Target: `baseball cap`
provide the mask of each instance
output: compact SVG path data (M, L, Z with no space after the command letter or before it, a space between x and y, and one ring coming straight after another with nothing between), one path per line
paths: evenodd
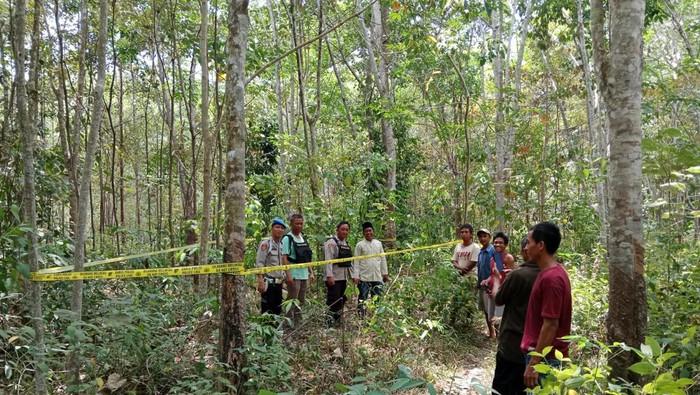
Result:
M477 235L482 234L480 233L485 233L489 235L491 235L490 231L489 230L485 228L482 228L478 230Z
M285 228L287 228L287 226L285 222L280 218L279 217L275 217L272 221L272 222L271 226L278 225L280 225L284 227Z

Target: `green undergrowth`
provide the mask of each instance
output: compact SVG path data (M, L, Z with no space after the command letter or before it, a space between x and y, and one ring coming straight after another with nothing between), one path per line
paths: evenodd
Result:
M495 343L486 339L482 315L477 311L473 277L459 277L449 263L449 250L396 255L390 259L391 280L383 297L375 301L364 318L355 312L357 289L349 286L344 324L337 328L326 328L325 287L318 275L303 308L304 319L299 327L291 328L285 318L258 315L259 298L252 277L248 279L248 329L244 353L247 361L241 372L234 372L217 361L219 307L216 292L216 277L211 277L211 294L200 300L190 278L157 278L126 281L89 281L84 284L84 316L77 322L69 310L71 283L51 283L44 286L45 351L32 347L33 332L28 321L28 301L18 293L3 293L0 320L0 360L5 361L0 387L5 394L29 393L34 369L45 370L53 393L95 394L99 391L128 394L304 393L355 394L400 392L425 393L446 391L458 377L470 368L492 373ZM673 386L675 393L698 393L700 354L698 334L690 329L699 326L700 253L691 245L674 252L675 260L647 259L649 298L649 339L647 345L606 345L604 333L607 305L607 281L601 255L561 254L572 280L574 300L573 334L575 338L568 365L552 374L551 394L570 389L584 394L623 391L630 393L660 393ZM643 364L632 367L645 375L650 387L608 381L606 359L612 353L627 349L638 353ZM69 385L66 362L70 353L77 353L82 366L80 386ZM662 255L663 243L650 238L648 251L650 257ZM491 381L488 374L472 388L481 394ZM239 388L234 388L229 380L237 374L242 378ZM35 363L37 355L43 356L41 365Z

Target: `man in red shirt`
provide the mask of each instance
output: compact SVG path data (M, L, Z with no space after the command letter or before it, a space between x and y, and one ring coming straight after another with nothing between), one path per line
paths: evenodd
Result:
M527 244L525 250L531 261L537 263L540 272L533 286L529 301L521 347L526 356L526 367L524 375L524 382L527 388L533 388L538 385L539 376L533 367L542 361L542 357L526 355L532 351L542 353L543 349L549 346L553 347L552 351L545 357L545 362L557 364L554 350L560 351L565 358L568 354L568 344L560 339L564 336L570 335L571 330L572 308L571 286L568 274L564 268L555 258L555 254L561 242L561 232L555 224L548 222L541 222L534 226L528 234Z

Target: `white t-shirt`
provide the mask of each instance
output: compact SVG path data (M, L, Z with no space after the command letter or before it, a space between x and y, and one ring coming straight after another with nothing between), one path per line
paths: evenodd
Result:
M468 247L461 243L457 245L453 254L452 261L457 262L456 266L461 269L466 268L470 262L477 262L480 249L476 243L472 242Z

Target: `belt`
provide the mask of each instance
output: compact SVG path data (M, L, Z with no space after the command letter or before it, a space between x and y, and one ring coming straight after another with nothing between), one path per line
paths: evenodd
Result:
M277 278L266 276L264 277L264 281L270 284L282 284L283 282L283 278Z

